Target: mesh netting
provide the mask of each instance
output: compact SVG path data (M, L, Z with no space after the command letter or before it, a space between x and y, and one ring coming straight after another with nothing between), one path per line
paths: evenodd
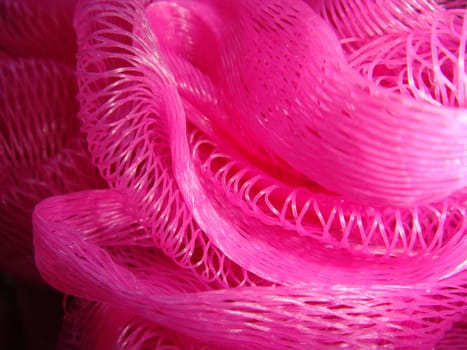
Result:
M62 349L128 349L141 350L145 349L158 350L208 350L214 348L178 334L169 329L158 326L151 322L135 315L132 315L123 309L114 307L110 305L76 299L68 299L66 303L66 314L62 334L58 347Z
M27 279L36 279L31 242L31 211L41 199L33 214L35 262L45 280L69 297L59 349L333 349L337 348L464 349L467 342L466 201L465 47L467 30L464 1L270 0L206 1L90 0L56 2L0 0L0 157L2 184L0 191L0 269ZM76 38L70 22L74 12Z
M255 278L232 262L211 242L195 221L179 190L173 174L166 118L170 113L169 89L166 96L162 96L171 85L162 70L156 40L144 42L134 38L133 32L150 33L150 29L138 20L143 14L136 11L135 5L122 3L113 6L104 14L102 22L91 23L77 19L79 40L83 43L80 55L85 59L78 61L78 76L81 81L80 91L81 115L84 129L88 132L88 143L93 157L103 176L112 187L128 194L128 204L134 205L135 215L134 220L140 222L152 235L157 245L180 265L193 270L204 280L224 287L254 283ZM94 8L84 8L83 17L93 16ZM101 42L96 53L95 41ZM177 93L174 86L171 93Z
M0 0L0 49L5 51L10 55L16 57L36 57L47 58L71 63L75 60L76 42L72 25L72 20L74 4L74 0Z
M250 349L262 349L266 343L270 349L301 349L306 343L329 349L344 344L358 348L365 348L371 345L423 348L434 345L442 336L467 310L465 300L467 284L464 272L439 282L414 284L409 286L373 285L352 286L316 283L312 285L281 287L249 287L213 290L189 273L183 271L169 260L161 251L149 246L137 229L129 227L127 202L118 192L109 190L84 192L47 199L36 208L35 232L36 260L42 274L60 290L91 300L118 306L130 314L136 314L161 326L176 330L186 335L223 348L237 348L239 343ZM48 261L56 261L53 266Z
M451 10L442 12L430 20L430 26L423 24L403 34L393 34L383 35L367 44L351 54L349 58L351 65L363 75L374 82L379 86L436 106L465 107L465 73L462 67L464 59L464 50L458 50L465 45L466 30L463 26L465 10ZM431 32L428 37L427 32Z
M48 196L103 185L96 170L91 164L84 137L79 132L79 125L76 117L77 105L75 98L76 86L73 69L69 66L39 59L22 59L0 58L0 150L1 177L0 200L0 233L1 237L0 270L24 279L37 281L38 277L34 264L33 256L31 215L34 205Z
M461 349L466 347L467 332L467 317L465 314L463 318L454 324L452 329L448 331L440 342L436 345L436 349L441 350L457 349Z
M405 206L431 202L466 185L456 181L465 178L459 172L462 167L451 160L458 159L462 164L463 132L462 112L415 101L378 87L366 79L361 79L348 63L333 31L311 9L300 3L292 4L281 11L281 5L273 2L238 11L238 17L228 15L234 10L222 8L229 28L220 47L220 83L227 101L236 101L227 107L234 117L220 122L259 143L329 190L365 204L384 204ZM463 77L464 69L461 65L457 71ZM322 55L314 55L317 50ZM462 31L462 25L457 30Z
M430 25L430 21L441 12L442 8L449 4L455 8L456 6L455 1L444 1L425 0L421 1L417 0L403 1L404 0L385 1L384 4L369 0L332 0L328 1L320 0L306 0L312 8L324 18L333 28L341 41L341 43L345 49L353 50L381 35L391 33L398 33L410 31L424 24L427 29Z
M75 300L68 303L62 342L58 347L68 349L80 349L82 344L86 344L86 349L127 349L131 343L131 349L183 350L218 349L218 347L207 345L175 333L169 329L158 326L151 322L137 317L126 314L121 310L116 310L107 305L81 300ZM453 328L440 343L436 344L435 350L461 349L465 349L465 328L463 332L460 328ZM336 342L320 348L336 348L340 345ZM421 349L419 345L412 344L406 349ZM455 324L459 327L466 326L463 320ZM99 321L100 332L95 332ZM365 348L369 348L369 344L365 344Z

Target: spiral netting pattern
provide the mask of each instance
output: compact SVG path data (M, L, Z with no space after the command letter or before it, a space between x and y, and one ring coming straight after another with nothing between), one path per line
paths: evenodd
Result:
M261 348L267 343L269 349L301 349L305 343L329 348L345 342L356 347L365 347L375 342L379 345L420 346L433 345L467 309L465 304L466 288L465 272L440 282L405 286L349 286L325 284L285 287L249 287L214 290L182 270L152 248L138 247L131 238L138 231L129 229L124 199L114 190L84 192L52 198L42 202L36 209L35 232L36 260L41 272L61 290L89 300L113 304L126 310L131 310L161 326L171 328L175 327L184 334L223 348L235 348L238 342L252 349ZM101 225L95 225L95 217L102 217ZM114 219L110 223L103 211ZM57 261L54 266L47 261Z
M241 18L229 17L229 28L235 28L222 42L220 67L224 73L220 83L225 90L226 101L235 101L228 109L235 117L220 122L239 133L245 134L280 156L297 169L328 189L365 204L383 204L407 206L436 200L450 192L449 187L464 177L458 173L462 165L455 164L458 159L462 164L464 125L461 111L443 108L405 98L390 91L376 87L371 81L360 79L349 65L334 34L319 17L304 5L294 4L283 11L263 3L247 14L242 12ZM291 25L276 25L285 18ZM296 28L300 28L300 35L308 40L300 40ZM318 49L323 55L313 55ZM459 183L454 187L461 188L465 185ZM442 189L443 194L434 192ZM250 82L248 76L256 79ZM463 69L458 74L466 74Z
M327 280L330 272L321 262L324 258L332 271L339 265L339 270L332 273L348 283L360 283L369 279L376 281L391 281L397 272L399 282L420 280L445 274L442 261L433 265L433 259L445 260L448 269L464 261L465 239L464 207L460 203L463 199L453 199L428 206L422 206L408 210L389 208L375 209L370 207L354 206L316 194L304 188L291 188L249 166L235 160L218 149L198 131L193 131L189 139L193 145L193 158L199 162L200 174L211 191L205 195L217 204L217 210L230 219L230 227L238 227L238 232L245 236L249 235L247 240L253 242L259 238L268 245L268 254L275 248L280 248L281 265L289 267L279 278L281 283L289 282L295 279L305 281ZM252 260L250 256L255 256L254 266L264 272L270 280L273 273L278 273L277 259L272 258L261 263L258 258L268 259L268 255L254 245L249 252L246 248L235 252L237 259ZM234 244L243 237L233 236L224 238L221 243L225 250L227 242ZM300 263L304 269L299 272L288 270ZM358 276L362 265L366 265L366 275ZM348 264L342 267L342 259ZM329 246L338 248L330 251ZM387 258L398 256L397 260Z
M244 270L233 264L209 240L194 220L179 191L171 169L170 145L163 116L168 112L162 96L158 97L155 89L164 90L169 84L158 67L160 76L144 74L160 64L160 58L150 56L158 51L154 43L134 42L135 48L127 44L132 41L131 31L149 31L147 26L135 19L144 15L136 12L131 4L127 9L123 5L104 15L99 31L87 33L88 27L78 28L78 35L84 35L82 55L91 59L78 61L78 76L83 79L80 91L81 112L83 127L88 133L88 144L102 175L113 187L129 194L129 203L135 203L135 222L141 220L143 224L152 234L157 245L182 266L193 270L205 280L225 286L253 283L252 277ZM101 42L97 55L91 43L96 40ZM113 21L114 16L123 16L122 21ZM125 52L121 58L117 54L120 50ZM142 27L132 28L134 24ZM131 92L126 90L131 86Z
M31 261L30 216L34 206L33 221L35 262L44 280L67 295L60 349L365 349L465 349L467 306L466 211L467 131L465 103L467 18L464 1L273 0L162 0L89 0L53 2L0 0L0 77L1 178L1 226L6 262L15 265L20 259L10 256L24 250Z

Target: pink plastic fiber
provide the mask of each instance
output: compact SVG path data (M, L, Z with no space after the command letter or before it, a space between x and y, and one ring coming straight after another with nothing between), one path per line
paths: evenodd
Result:
M0 0L0 48L13 57L38 58L43 58L56 60L68 63L74 63L77 46L72 24L74 0Z
M37 58L20 58L0 57L0 150L1 184L0 193L0 269L24 280L39 282L39 276L36 270L33 256L31 216L33 208L39 201L52 195L70 192L103 185L97 172L91 163L84 138L79 132L79 124L76 114L78 107L75 99L76 87L73 68L65 64Z
M59 349L466 349L467 339L467 77L466 70L467 12L464 1L408 0L295 0L83 0L56 2L45 14L41 40L13 28L20 25L28 28L29 19L0 22L1 47L6 47L0 73L4 177L1 195L12 203L2 208L1 225L14 229L1 240L14 239L31 244L20 233L32 206L45 197L33 210L35 263L45 281L68 296ZM71 29L71 16L75 32L62 47L56 27ZM22 1L0 0L11 14L22 10ZM26 174L24 184L15 185L19 174ZM39 1L35 11L45 11Z
M103 187L104 185L91 161L83 135L79 131L79 120L75 117L79 107L76 98L77 89L73 62L76 52L76 42L72 24L72 10L69 2L65 7L65 2L46 8L41 1L24 1L0 0L0 162L1 172L0 201L0 271L8 273L25 281L42 283L35 267L33 254L31 214L34 207L39 201L52 195L76 191L92 187Z

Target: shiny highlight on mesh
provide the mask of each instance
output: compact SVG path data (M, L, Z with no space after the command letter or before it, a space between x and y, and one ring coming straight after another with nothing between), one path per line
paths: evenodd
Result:
M382 5L368 0L242 0L234 1L212 0L79 0L74 11L77 51L76 77L79 127L70 120L65 127L85 134L77 137L107 186L100 188L98 178L80 162L70 168L73 178L60 177L67 184L85 180L88 173L94 180L39 202L33 214L35 260L40 273L48 283L67 294L66 315L60 346L64 349L310 349L361 348L432 349L461 349L465 346L467 305L466 234L467 127L465 103L467 18L463 3L431 0L387 1ZM62 137L47 137L41 150L53 152L54 142L72 142L66 131ZM71 61L56 53L49 69L54 72ZM10 58L23 72L36 62ZM43 159L32 154L26 157L38 170ZM49 63L31 69L41 73ZM5 130L29 129L8 125ZM55 171L66 165L62 163L51 166ZM67 68L54 74L67 76ZM31 130L45 127L31 123ZM56 77L52 85L65 78Z

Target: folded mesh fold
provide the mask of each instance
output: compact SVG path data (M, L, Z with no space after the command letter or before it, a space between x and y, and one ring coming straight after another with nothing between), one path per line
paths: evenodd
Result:
M77 45L75 73L57 54L50 60L5 58L4 78L32 75L32 84L12 89L14 96L4 100L6 114L39 115L29 121L31 128L10 117L4 129L12 141L4 155L27 154L21 167L35 175L20 190L41 193L36 179L47 179L47 190L28 204L54 194L77 192L49 197L36 206L33 215L35 261L44 279L56 288L77 298L69 302L61 343L62 348L238 349L316 349L353 348L462 349L465 336L466 294L466 230L465 53L467 18L460 2L390 1L380 4L365 0L305 1L273 0L207 1L78 0L74 16ZM47 117L64 106L74 116L79 105L78 121ZM4 174L4 184L12 184L20 169ZM8 104L24 98L29 104ZM12 160L4 169L17 169ZM100 176L109 188L101 189ZM27 147L35 141L41 148Z
M20 59L0 58L0 65L0 150L1 185L0 191L0 267L2 271L24 280L38 282L40 278L34 265L33 253L31 216L33 208L39 201L52 195L76 191L91 187L103 187L104 185L97 171L91 162L84 137L79 131L79 122L76 116L78 106L75 99L76 89L75 77L72 67L47 60L35 58L24 58Z

